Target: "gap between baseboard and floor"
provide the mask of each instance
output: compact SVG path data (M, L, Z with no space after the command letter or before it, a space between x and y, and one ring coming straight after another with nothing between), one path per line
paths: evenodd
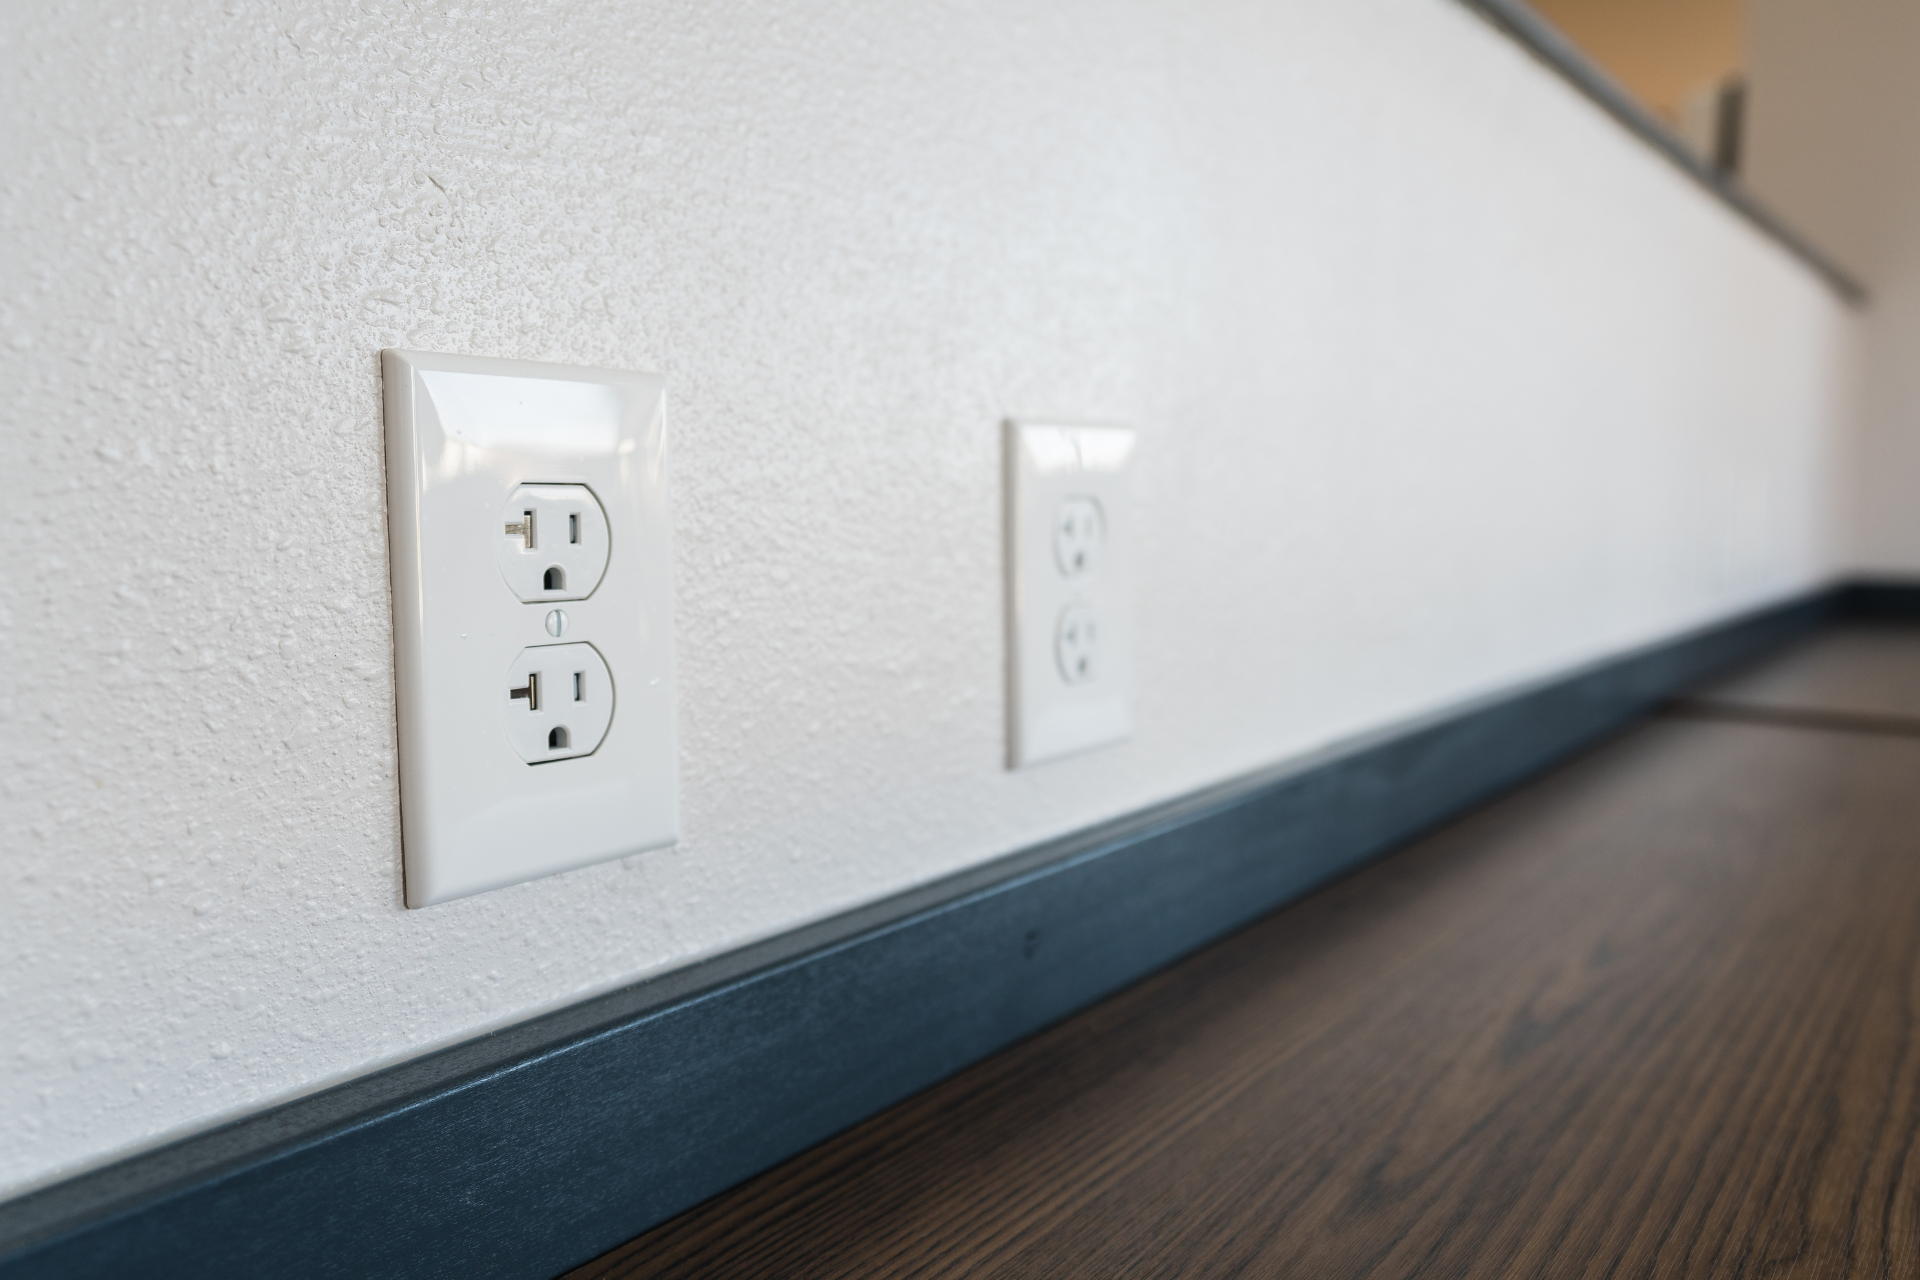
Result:
M212 1275L509 1278L555 1276L1465 812L1673 701L1682 691L1843 617L1920 617L1920 584L1848 583L1665 641L1275 770L1206 790L713 960L603 995L0 1204L0 1280L118 1274L160 1278Z

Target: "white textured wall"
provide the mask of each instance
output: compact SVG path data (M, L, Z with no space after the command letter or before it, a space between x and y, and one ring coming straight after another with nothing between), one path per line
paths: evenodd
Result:
M1849 560L1869 572L1908 577L1920 575L1920 73L1920 5L1911 0L1748 0L1750 111L1745 178L1754 190L1860 278L1872 297L1863 320L1856 406L1860 419L1850 489L1857 496L1850 517Z
M1818 282L1520 51L1448 0L645 4L622 0L475 7L101 2L5 7L0 53L4 528L4 883L0 885L0 1185L16 1188L1384 723L1728 614L1820 580L1849 320ZM389 345L662 370L672 390L686 840L676 849L410 913L400 900L376 352ZM1141 427L1139 731L1132 745L1015 775L1003 771L997 420L1012 412L1128 422Z

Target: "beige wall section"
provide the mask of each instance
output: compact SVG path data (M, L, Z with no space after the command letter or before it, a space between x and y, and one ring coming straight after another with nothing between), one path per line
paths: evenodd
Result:
M0 1187L16 1188L1322 745L1713 620L1825 581L1848 314L1813 275L1487 23L1447 0L984 0L963 5L577 0L484 7L84 0L0 6L0 473L7 479L0 821ZM377 354L386 345L661 370L673 415L684 838L680 847L414 912L400 905ZM1131 744L1015 774L1003 769L999 419L1013 412L1138 425L1139 728Z
M1743 66L1742 32L1744 0L1530 0L1531 6L1562 31L1628 89L1672 123L1679 121L1686 98L1703 85L1718 83Z
M1871 300L1863 319L1857 399L1861 423L1855 473L1854 562L1870 572L1920 573L1920 340L1920 7L1909 0L1750 0L1749 119L1745 181L1765 202L1863 281Z

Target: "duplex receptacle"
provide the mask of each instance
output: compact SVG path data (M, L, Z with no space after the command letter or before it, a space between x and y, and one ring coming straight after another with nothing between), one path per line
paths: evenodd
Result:
M384 362L403 854L407 905L418 907L670 844L678 831L670 526L664 385L657 375L418 352L388 351Z
M1017 768L1124 739L1132 730L1132 609L1130 469L1135 433L1119 427L1007 423L1005 440L1006 466L1008 602L1009 764Z

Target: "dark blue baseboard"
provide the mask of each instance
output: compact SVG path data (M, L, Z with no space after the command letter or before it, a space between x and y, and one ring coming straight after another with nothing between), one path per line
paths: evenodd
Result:
M1623 727L1677 691L1786 643L1841 613L1920 617L1920 586L1853 584L1657 645L1272 774L1254 777L1035 850L735 954L540 1018L0 1205L0 1280L82 1276L547 1277L580 1263L1315 888Z
M1864 579L1846 583L1835 590L1833 609L1836 616L1890 620L1920 620L1920 585L1901 581Z

